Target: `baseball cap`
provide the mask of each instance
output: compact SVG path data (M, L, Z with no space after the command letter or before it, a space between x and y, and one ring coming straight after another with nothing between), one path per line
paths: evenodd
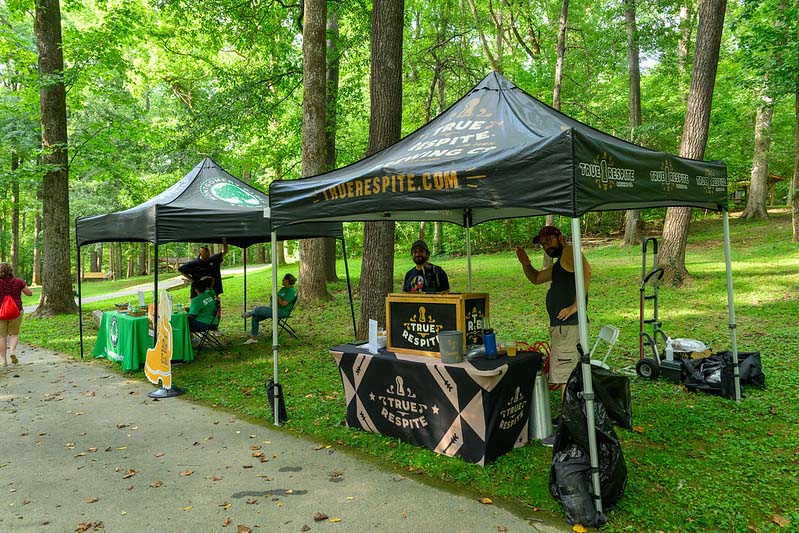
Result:
M560 230L554 226L548 225L543 227L542 227L538 234L533 239L533 244L540 244L542 239L544 239L549 236L561 236L562 234Z
M427 252L430 255L430 251L426 244L424 240L418 240L413 243L411 247L411 252L415 248L421 248Z

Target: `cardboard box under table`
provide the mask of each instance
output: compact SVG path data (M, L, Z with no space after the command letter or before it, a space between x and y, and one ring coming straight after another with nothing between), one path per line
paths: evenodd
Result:
M457 330L466 332L465 344L482 344L482 318L489 313L489 294L478 293L423 294L409 293L391 293L386 298L387 350L411 354L440 357L437 333L443 330Z
M494 360L479 359L453 364L443 363L437 358L379 350L377 354L370 354L365 345L346 344L329 348L339 369L346 398L346 423L350 427L394 437L448 456L457 456L466 461L484 465L516 447L527 444L531 395L535 376L541 364L541 353L521 352L515 357L502 356Z

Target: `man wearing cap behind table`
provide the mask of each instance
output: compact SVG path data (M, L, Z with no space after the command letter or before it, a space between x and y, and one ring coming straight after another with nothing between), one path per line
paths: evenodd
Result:
M448 278L446 273L441 267L431 264L428 260L430 256L430 252L424 240L418 240L412 244L411 251L412 259L416 266L407 272L403 286L403 292L428 293L447 293L450 289Z
M539 271L534 268L526 252L521 247L517 247L516 252L526 277L534 284L551 283L546 298L546 306L550 320L549 330L551 343L549 383L560 385L562 399L565 392L566 384L570 374L580 359L577 346L580 340L579 333L574 268L573 247L567 244L560 230L553 226L544 226L533 240L533 244L540 244L548 256L558 260L551 266ZM585 293L587 298L591 275L591 267L582 253Z

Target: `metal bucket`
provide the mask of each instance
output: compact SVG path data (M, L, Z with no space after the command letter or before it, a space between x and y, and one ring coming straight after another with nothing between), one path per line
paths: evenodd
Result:
M441 358L441 363L459 363L463 361L464 349L464 335L462 331L448 330L443 330L438 333L438 341Z
M529 430L528 435L531 440L541 440L553 434L547 376L540 371L536 374L530 407L530 411Z

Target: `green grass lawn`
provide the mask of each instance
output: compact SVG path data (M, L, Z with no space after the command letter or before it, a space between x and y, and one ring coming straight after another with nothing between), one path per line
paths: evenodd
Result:
M799 325L799 246L790 242L791 222L788 213L776 213L765 223L731 220L738 351L761 351L767 385L765 390L747 388L741 404L700 393L690 393L672 382L631 379L634 430L617 429L628 468L628 483L624 497L610 512L605 531L787 531L799 529L799 393ZM353 451L364 457L421 479L507 504L529 516L563 516L560 504L549 495L547 485L552 450L534 443L511 452L483 468L389 438L345 427L345 400L338 371L327 347L353 339L345 280L330 285L333 301L311 305L301 301L291 320L301 333L299 340L281 336L280 379L285 388L289 422L280 429ZM228 348L223 356L205 350L194 363L173 367L174 382L197 400L269 423L269 411L263 386L272 373L271 342L265 338L259 345L241 346L246 336L239 314L244 304L241 278L225 280L223 323ZM660 318L668 335L703 340L715 351L730 349L725 271L720 219L706 219L692 224L686 261L693 278L680 290L662 286L659 296ZM585 249L593 270L589 306L591 342L604 323L620 327L621 335L608 362L615 370L638 361L638 327L641 248L605 244ZM545 286L532 286L525 279L513 251L473 257L473 291L490 293L492 322L499 336L531 342L546 339ZM23 326L22 340L79 356L77 316L61 316L45 320L27 319ZM248 304L267 302L272 273L268 269L248 276ZM466 260L459 258L434 260L446 269L455 292L466 292ZM113 301L84 305L85 354L90 356L96 335L90 316L92 309L112 307ZM396 288L411 262L405 256L396 259ZM360 262L349 262L356 296ZM118 370L118 365L103 361L98 363ZM110 292L113 283L97 282ZM285 269L297 275L296 264Z

